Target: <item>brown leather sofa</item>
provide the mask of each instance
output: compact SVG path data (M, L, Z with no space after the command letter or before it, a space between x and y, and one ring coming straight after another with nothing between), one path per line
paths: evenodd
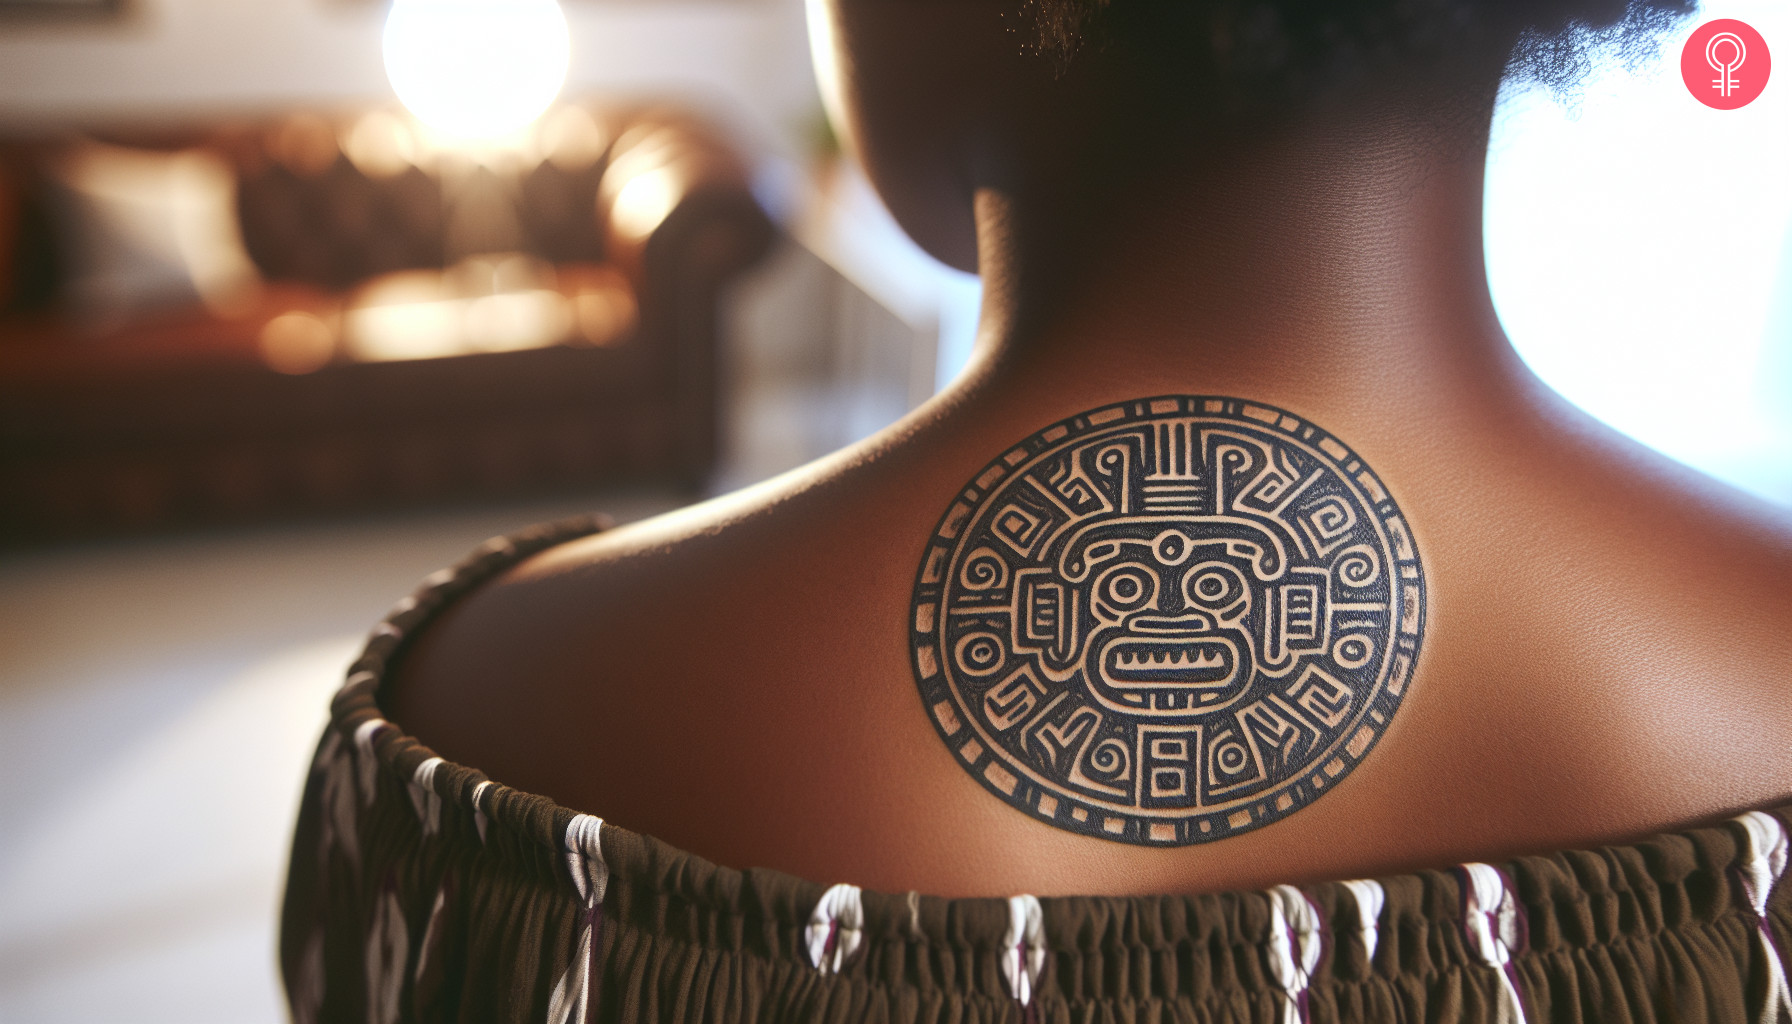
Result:
M703 124L665 111L576 108L546 120L532 149L471 159L391 143L409 129L390 111L0 140L0 542L28 540L627 481L697 485L711 469L716 449L718 291L766 251L773 229L751 195L741 160ZM231 211L255 280L221 295L97 311L80 300L80 200L67 169L95 153L111 160L198 153L235 181Z

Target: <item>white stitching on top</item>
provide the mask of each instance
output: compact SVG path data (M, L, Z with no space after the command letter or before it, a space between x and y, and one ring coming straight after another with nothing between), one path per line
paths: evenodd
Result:
M1359 937L1364 947L1367 960L1372 966L1379 942L1379 918L1386 901L1385 889L1377 882L1372 880L1349 880L1341 883L1352 898L1357 909Z
M432 836L439 830L441 799L434 787L433 781L436 769L444 763L444 759L438 756L427 759L418 765L414 772L408 791L425 837Z
M587 913L574 954L551 994L547 1017L548 1024L583 1024L588 1018L588 1006L591 995L591 979L596 972L595 958L601 954L594 932L607 884L609 871L601 850L602 819L581 813L570 821L565 832L564 855L571 875Z
M1023 1008L1029 1005L1036 991L1038 979L1043 971L1046 951L1043 924L1043 909L1038 899L1031 895L1019 895L1009 898L1010 923L1005 937L1001 965L1013 995Z
M1302 892L1293 886L1279 885L1267 891L1271 912L1271 927L1267 951L1271 973L1283 993L1282 1021L1286 1024L1301 1024L1305 1019L1304 996L1321 955L1323 946L1322 925L1318 911Z
M1464 881L1465 929L1482 961L1499 973L1502 996L1498 1017L1499 1024L1525 1024L1526 1019L1521 998L1512 975L1513 947L1518 943L1518 908L1499 871L1486 863L1469 863L1461 866Z
M860 887L844 884L836 884L825 891L814 907L805 930L805 941L811 963L823 973L838 973L842 967L857 951L863 938L864 916Z
M1785 968L1767 920L1767 903L1778 880L1786 869L1788 858L1788 842L1785 830L1777 818L1759 811L1750 811L1733 819L1743 826L1747 840L1744 852L1745 861L1739 866L1743 887L1756 920L1758 938L1768 967L1769 982L1760 1017L1761 1024L1773 1024L1784 1012L1792 1014L1792 993L1789 989Z

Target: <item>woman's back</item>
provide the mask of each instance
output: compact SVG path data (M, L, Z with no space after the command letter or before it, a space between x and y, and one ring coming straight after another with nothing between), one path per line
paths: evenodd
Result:
M657 521L553 549L473 594L419 640L387 705L392 717L449 758L728 865L774 867L810 878L949 895L1191 892L1363 875L1633 838L1715 819L1792 796L1784 752L1792 743L1792 548L1785 531L1688 475L1591 428L1562 441L1516 419L1461 427L1434 416L1415 455L1382 442L1373 420L1346 434L1347 414L1313 419L1354 440L1399 500L1424 561L1427 607L1422 652L1391 729L1334 791L1282 820L1231 839L1165 850L1122 845L1052 827L991 797L939 738L917 689L907 630L920 553L947 506L987 461L1033 431L1012 419L958 426L974 412L946 409L899 447ZM1034 427L1138 392L1089 393L1038 412Z
M448 756L726 863L940 894L1184 892L1348 875L1646 835L1792 795L1792 771L1776 756L1792 737L1792 528L1785 516L1676 468L1598 426L1540 385L1513 353L1492 310L1480 248L1486 130L1505 49L1488 41L1340 80L1303 101L1212 115L1228 79L1169 81L1147 37L1186 28L1174 10L1118 2L1110 35L1061 67L1018 51L1005 4L851 1L815 7L819 62L835 114L899 221L942 256L977 265L985 285L977 356L966 376L913 416L856 448L745 493L544 555L477 594L419 641L389 699L397 719ZM1327 493L1354 522L1391 589L1312 591L1326 608L1393 600L1396 570L1406 625L1372 612L1328 613L1319 629L1360 619L1371 650L1298 655L1280 639L1312 605L1270 611L1299 573L1339 573L1345 537L1321 538ZM1280 784L1229 797L1212 762L1181 798L1148 794L1146 733L1210 761L1259 702L1272 733L1306 725L1357 751L1335 776L1320 743L1242 756ZM925 597L927 575L955 573L1013 499L1023 519L1063 523L1034 547L988 539L1008 580L974 598L1009 602L968 633L949 594ZM1135 631L1134 654L1239 662L1230 682L1137 667L1128 683L1097 664L1116 634ZM1121 539L1102 556L1146 570L1151 606L1132 610L1101 591L1106 570L1074 568L1075 546L1101 534ZM1172 458L1152 431L1187 428L1184 462L1110 474L1078 438L1137 433L1129 459ZM1355 692L1336 724L1294 707L1308 665ZM1246 508L1259 457L1290 476L1281 521ZM1092 714L1130 760L1123 798L1094 775ZM1229 608L1203 606L1191 567L1210 562L1256 596ZM1142 555L1147 530L1175 529L1209 554ZM988 677L956 660L970 632L994 638ZM1034 609L1022 578L1056 586L1061 607ZM1218 396L1220 414L1201 404L1147 408L1159 395ZM995 735L1022 706L1044 717L1016 727L1046 741ZM1129 418L1065 440L1049 431L1124 414ZM1253 546L1286 547L1284 564L1238 557ZM1401 520L1414 557L1401 556L1382 519ZM1294 429L1254 421L1247 408L1277 410ZM1040 628L1065 650L1025 654ZM1209 807L1252 809L1240 828ZM968 754L951 721L979 738ZM1295 485L1318 467L1331 483Z
M1374 26L1407 23L1367 2L1331 18L1264 0L1288 32L1228 21L1236 4L1050 1L1044 38L1092 19L1109 34L1067 63L1022 51L1002 0L840 0L811 7L829 105L899 221L935 254L983 274L984 309L973 367L934 402L865 444L752 490L612 533L501 544L383 633L339 702L300 820L284 947L296 1006L331 1006L308 982L361 965L329 936L357 934L333 900L346 883L369 922L366 992L572 1015L601 982L605 1019L1002 1019L1017 1006L1102 1020L1151 1015L1156 999L1202 1019L1254 1019L1315 1004L1342 1018L1497 1019L1526 1004L1553 1018L1735 1019L1746 1006L1791 1004L1775 945L1791 905L1782 819L1770 816L1618 849L1432 870L1709 824L1792 797L1792 528L1783 514L1703 481L1598 427L1531 378L1499 330L1481 261L1481 180L1495 85L1518 32L1589 14L1572 3L1480 4L1446 29L1420 17L1378 51ZM1298 75L1250 77L1266 53L1329 85L1301 93ZM465 973L461 990L424 980L445 955ZM1213 52L1181 64L1191 38Z

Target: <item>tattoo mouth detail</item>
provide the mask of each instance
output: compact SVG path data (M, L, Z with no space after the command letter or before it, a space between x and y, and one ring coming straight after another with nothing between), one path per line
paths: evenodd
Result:
M1120 636L1106 642L1101 649L1096 676L1118 694L1120 701L1143 708L1154 705L1168 711L1194 706L1195 693L1179 693L1184 690L1199 691L1202 703L1210 701L1239 677L1238 647L1225 638L1193 639L1167 645L1155 638Z
M910 633L918 687L940 735L979 782L1016 808L1075 832L1138 844L1185 845L1234 835L1286 817L1337 784L1375 745L1402 701L1423 633L1424 583L1418 552L1394 500L1359 456L1317 426L1270 406L1230 398L1165 396L1094 410L1043 429L989 465L953 501L931 539L917 576Z

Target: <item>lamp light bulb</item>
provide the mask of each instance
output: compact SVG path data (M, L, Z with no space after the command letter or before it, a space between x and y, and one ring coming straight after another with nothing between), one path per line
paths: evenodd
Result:
M541 115L557 96L565 80L571 54L567 22L556 0L394 0L383 33L383 58L389 79L400 100L420 121L452 140L492 140L514 133Z

